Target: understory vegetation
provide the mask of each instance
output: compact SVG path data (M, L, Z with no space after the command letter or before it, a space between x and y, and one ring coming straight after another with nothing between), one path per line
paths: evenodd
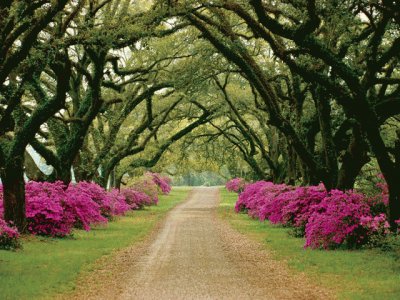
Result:
M73 236L64 239L38 236L22 236L24 250L13 252L0 250L0 299L35 299L47 297L60 293L71 291L74 287L78 278L85 272L96 270L96 260L105 255L111 255L119 249L126 247L144 239L168 211L187 197L189 189L183 187L173 189L169 195L161 195L157 206L152 206L143 210L130 211L124 216L118 218L106 226L97 226L88 232L77 229L73 231Z
M26 184L26 205L27 227L28 232L34 235L48 236L61 238L72 235L74 228L90 231L94 226L105 225L119 216L123 216L130 210L142 209L146 206L157 205L159 193L168 194L171 190L169 178L156 173L148 172L141 177L136 179L134 186L120 190L114 189L107 191L95 183L82 181L76 184L65 185L60 181L52 183L31 181ZM20 236L18 230L5 222L1 217L3 213L3 200L0 193L0 249L19 249L22 245L18 240Z
M284 260L290 267L294 271L306 273L310 279L333 291L339 299L397 299L400 292L399 280L400 272L400 245L398 241L396 247L352 250L340 249L323 251L304 249L305 239L292 236L290 228L281 225L277 225L267 221L254 220L244 213L235 213L234 208L238 198L237 194L221 189L221 200L219 208L219 216L240 232L248 237L256 240L264 245L266 250L271 250L275 259Z
M370 196L351 190L345 192L338 190L327 191L324 185L303 187L296 187L283 184L278 185L265 181L259 181L252 183L246 183L242 178L236 178L226 182L226 189L240 194L235 206L235 212L246 212L250 217L263 221L268 220L273 224L279 224L292 229L292 235L300 237L305 237L306 241L304 247L330 249L342 247L350 248L371 247L391 247L393 242L400 243L400 237L399 232L391 232L386 212L388 201L387 189L384 183L378 184L382 189L380 194ZM395 222L400 223L400 219Z

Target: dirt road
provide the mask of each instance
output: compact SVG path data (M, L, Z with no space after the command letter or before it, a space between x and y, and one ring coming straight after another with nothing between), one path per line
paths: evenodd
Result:
M108 271L108 280L92 293L90 288L85 288L86 294L80 294L82 298L103 299L262 299L326 299L331 297L326 291L310 283L308 279L301 275L292 275L284 263L273 260L265 250L260 249L260 245L249 240L232 229L221 221L217 219L215 210L218 204L218 188L195 188L188 200L171 211L160 230L146 245L142 245L140 250L133 248L124 252L125 259L114 262ZM130 252L136 259L130 259ZM137 251L141 251L141 255L137 255Z

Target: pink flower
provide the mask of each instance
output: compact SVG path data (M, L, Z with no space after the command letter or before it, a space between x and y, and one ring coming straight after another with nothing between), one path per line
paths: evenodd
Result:
M323 185L307 187L295 187L263 181L259 181L245 186L236 203L235 208L236 212L245 211L253 218L257 218L261 221L268 220L272 223L296 228L296 234L303 233L306 238L305 247L318 248L333 248L345 243L348 247L355 247L366 243L374 237L389 234L389 226L384 213L374 214L371 208L376 206L376 202L359 193L352 191L343 192L338 190L326 191Z
M171 184L170 186L171 180L170 178L166 176L162 176L161 174L151 172L147 172L145 175L145 176L149 176L151 177L153 182L160 188L161 192L165 195L170 193L171 189Z
M143 192L137 191L132 188L127 188L129 189L125 189L121 190L121 194L125 197L126 201L130 206L133 210L141 209L145 206L149 206L153 204L152 198Z
M233 192L239 193L242 192L246 184L245 179L241 178L235 178L228 181L225 186L228 191Z
M2 249L9 250L9 249L13 250L21 247L21 245L19 241L20 235L17 229L6 222L2 219L0 217L0 249Z
M26 213L28 224L28 231L33 234L57 237L63 237L71 234L73 228L81 228L89 231L93 225L102 224L106 224L109 218L120 215L131 209L131 206L125 202L125 197L116 190L112 190L108 192L95 183L83 182L76 184L71 184L67 187L60 181L52 183L46 182L37 182L31 181L26 184ZM2 192L0 195L0 212L3 213Z

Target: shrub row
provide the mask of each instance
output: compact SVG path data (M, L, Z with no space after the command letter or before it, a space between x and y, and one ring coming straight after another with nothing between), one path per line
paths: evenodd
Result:
M158 195L159 191L165 194L169 193L171 189L169 179L156 173L147 173L137 181L135 186L120 190L114 189L107 191L95 183L82 181L76 184L65 185L60 181L52 183L31 181L26 184L26 205L27 229L30 234L55 237L64 237L71 234L73 228L83 229L89 231L93 226L105 224L117 216L124 215L127 211L141 209L146 206L158 204ZM0 249L14 249L19 247L19 233L11 224L7 224L2 218L3 214L2 187L0 185Z
M244 188L246 183L245 179L241 178L234 178L228 181L227 181L225 186L228 191L233 192L239 193L242 192Z
M305 247L315 248L332 249L342 246L349 248L359 247L365 245L377 245L390 231L385 213L385 205L387 205L387 197L385 187L381 184L382 194L373 198L354 191L346 191L334 190L327 192L322 184L318 186L296 187L263 181L259 181L245 186L239 197L235 207L236 212L246 211L252 218L257 218L261 221L268 220L272 223L293 228L293 233L297 236L305 236Z

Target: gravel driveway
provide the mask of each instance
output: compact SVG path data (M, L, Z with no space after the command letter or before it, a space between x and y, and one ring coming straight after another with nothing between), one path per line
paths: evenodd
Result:
M218 188L195 188L186 202L173 209L168 215L165 221L147 242L124 250L111 261L105 261L102 270L93 273L78 288L73 298L80 299L328 299L333 297L328 292L312 283L302 274L292 275L285 263L272 259L270 254L259 245L233 230L228 225L217 219L216 210L218 203Z

